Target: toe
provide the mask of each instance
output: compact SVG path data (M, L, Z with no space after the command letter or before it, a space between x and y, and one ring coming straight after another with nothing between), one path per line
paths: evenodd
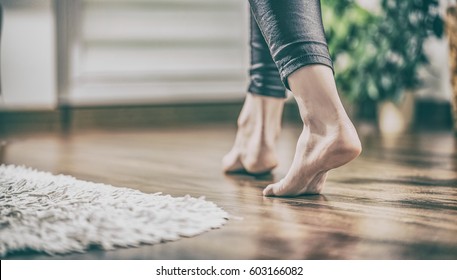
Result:
M273 189L272 185L268 185L263 191L263 195L266 196L274 196Z
M243 164L242 164L238 154L231 152L225 156L222 161L222 167L225 173L226 172L234 172L242 170L244 170Z
M277 183L268 185L263 191L263 195L266 196L279 196L281 195L280 192L283 180L282 180L278 182Z

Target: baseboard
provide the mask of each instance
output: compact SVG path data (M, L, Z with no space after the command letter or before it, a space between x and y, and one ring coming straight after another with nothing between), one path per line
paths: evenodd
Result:
M237 117L242 107L242 102L234 102L232 103L206 104L181 104L159 105L137 106L114 106L92 107L62 107L56 110L32 111L16 111L0 112L0 135L5 135L42 132L60 132L79 131L87 129L116 129L154 127L174 127L183 125L229 123L236 124ZM284 118L286 121L291 120L299 120L298 107L293 103L287 103L284 112Z
M62 107L55 110L29 111L8 111L0 112L0 136L42 132L64 132L79 131L89 129L117 129L159 127L175 127L200 124L215 124L226 123L236 125L236 121L243 102L207 104L171 104L136 106L112 106L90 107ZM441 103L425 100L416 101L414 129L423 130L450 130L452 126L452 117L449 103ZM297 105L293 102L287 102L284 111L284 122L299 123L300 119ZM360 120L376 123L375 114L358 114L355 121Z

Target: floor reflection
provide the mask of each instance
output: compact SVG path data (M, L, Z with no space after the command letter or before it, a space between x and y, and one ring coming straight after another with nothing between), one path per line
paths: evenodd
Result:
M55 256L27 253L15 255L10 258L67 259L238 259L396 259L411 258L422 259L457 258L457 141L449 134L411 135L389 140L371 134L363 139L364 151L360 158L348 165L330 172L323 194L290 198L263 197L262 190L268 185L284 177L293 157L298 128L286 128L279 146L280 166L271 173L255 176L244 173L223 174L219 161L232 144L234 130L222 127L200 128L191 130L170 129L165 130L75 133L64 138L54 135L29 137L0 146L0 161L10 164L22 164L46 171L61 172L83 179L134 188L150 193L158 191L176 196L186 195L203 196L220 206L234 217L223 227L192 238L185 238L175 242L105 252L94 249L86 253Z

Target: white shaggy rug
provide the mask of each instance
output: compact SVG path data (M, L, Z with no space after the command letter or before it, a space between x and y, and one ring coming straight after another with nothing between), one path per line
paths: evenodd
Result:
M0 165L0 256L24 250L33 250L50 254L76 252L82 252L91 246L98 246L104 249L112 249L118 247L138 246L142 244L152 244L179 239L181 237L190 237L221 226L227 221L229 215L213 203L202 198L182 197L172 197L168 195L143 193L134 189L121 188L78 180L72 177L41 172L28 168L9 165Z

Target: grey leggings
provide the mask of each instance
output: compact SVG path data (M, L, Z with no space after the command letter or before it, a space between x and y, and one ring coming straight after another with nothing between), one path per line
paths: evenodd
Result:
M324 32L321 15L320 0L249 0L251 8L250 33L251 60L250 73L250 81L248 92L261 95L281 98L285 98L285 88L290 89L287 82L288 76L295 71L304 66L312 64L320 64L328 66L333 69L332 62L329 54Z

